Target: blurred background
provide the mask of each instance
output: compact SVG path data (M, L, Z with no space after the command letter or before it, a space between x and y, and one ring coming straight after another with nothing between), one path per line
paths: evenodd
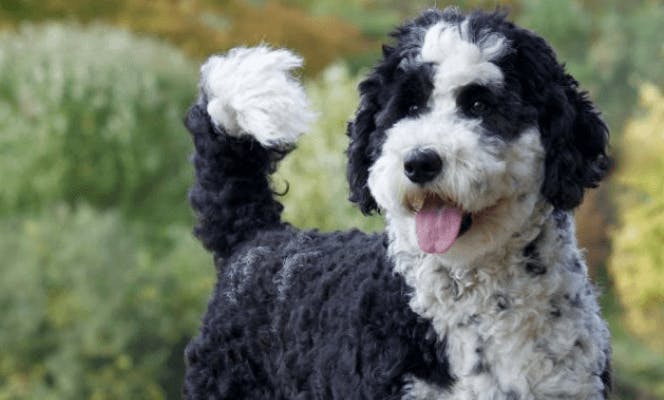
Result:
M0 0L0 399L178 399L184 371L183 347L196 332L215 278L211 258L191 236L193 219L185 197L194 177L188 157L193 148L181 122L188 105L195 99L198 67L207 55L237 46L263 42L293 48L305 56L304 81L321 119L283 166L274 184L278 189L292 183L285 199L286 218L298 226L326 230L354 228L382 230L381 219L364 217L347 202L344 175L345 124L357 106L356 83L378 57L381 42L396 24L431 6L445 7L449 1L351 0ZM553 43L560 57L600 107L611 128L615 168L607 184L589 194L577 214L579 240L586 249L593 279L602 290L602 305L613 335L616 399L664 399L664 71L664 2L655 0L505 0L513 20L536 31ZM496 7L496 1L457 1L463 9Z

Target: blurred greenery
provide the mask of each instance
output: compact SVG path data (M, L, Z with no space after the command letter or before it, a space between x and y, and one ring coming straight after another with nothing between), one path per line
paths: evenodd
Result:
M624 319L632 330L655 347L664 349L664 337L660 334L664 323L664 252L661 247L664 242L664 181L662 173L664 168L664 95L656 86L644 85L641 92L641 102L646 110L646 114L636 118L627 125L621 144L623 165L616 177L617 183L622 189L617 197L617 213L622 226L614 232L614 251L611 257L609 266L614 278L616 290L619 294L625 309ZM664 397L664 380L659 387L659 393Z
M321 118L282 166L273 183L278 191L290 188L284 198L286 219L299 226L326 230L354 228L382 230L381 217L365 218L346 201L345 164L345 125L357 105L356 84L379 55L380 43L395 24L424 8L451 4L442 0L121 0L110 2L83 0L1 0L0 5L0 188L0 311L0 400L19 398L67 399L72 398L178 398L183 374L183 346L195 332L215 277L210 257L190 235L193 222L185 197L193 175L187 159L192 147L180 120L196 94L197 67L206 55L236 46L263 42L294 48L305 56L306 88ZM512 19L544 35L598 104L613 129L613 153L617 156L615 185L593 193L578 212L580 241L588 246L595 276L604 290L603 305L612 330L617 385L615 399L664 399L664 343L658 332L664 323L662 180L664 60L664 3L656 0L511 0L500 2L510 8ZM463 8L495 8L496 0L466 0L455 2Z
M620 0L586 1L558 0L522 1L518 22L535 30L552 43L573 74L592 95L612 128L614 134L620 134L623 125L634 111L638 103L638 86L645 82L664 85L664 69L661 64L664 57L664 43L661 36L661 27L664 22L664 3L660 1L636 0L627 3Z
M207 0L123 0L105 1L83 0L3 0L0 4L0 26L14 27L25 21L39 22L56 19L65 21L102 22L125 28L134 32L165 39L199 61L212 53L223 51L238 45L254 45L265 41L273 45L297 48L307 59L307 73L315 74L337 58L361 53L371 46L356 26L337 17L328 15L312 18L303 10L285 5L277 1Z
M28 398L57 399L89 398L94 399L155 399L177 395L183 370L182 355L184 341L195 331L206 294L212 289L212 278L206 269L208 258L184 227L171 227L168 232L173 238L171 249L165 252L155 252L135 237L126 225L126 220L115 212L101 212L83 204L74 209L62 205L49 207L34 216L4 219L0 226L0 251L3 256L2 277L0 284L0 306L3 311L0 326L0 399Z
M191 142L182 132L182 115L194 95L196 84L196 66L178 51L155 41L137 38L127 33L97 26L87 28L47 24L40 26L24 26L16 33L6 33L0 36L0 70L4 76L0 83L0 168L6 175L0 188L0 215L38 210L58 200L73 205L83 201L102 209L115 208L130 219L140 217L142 221L157 224L165 221L186 223L190 221L184 195L191 178L187 160Z
M276 186L285 185L290 189L284 198L285 209L284 218L298 226L325 230L348 229L359 226L366 230L374 231L382 229L384 225L381 217L362 218L350 202L344 200L348 192L345 174L345 159L344 152L348 141L344 134L345 122L351 118L359 101L356 89L358 79L350 76L342 65L333 65L322 73L319 79L308 84L306 89L315 110L320 110L319 117L310 133L304 136L298 143L298 148L283 161L274 180Z
M0 35L0 68L4 78L0 83L0 169L4 172L0 193L0 251L2 258L0 345L0 398L86 398L101 399L177 397L183 372L182 351L187 339L194 333L213 280L209 269L210 259L189 234L192 220L185 198L192 174L187 159L191 144L181 125L182 114L195 95L196 65L170 46L105 27L46 25L22 27L18 32Z

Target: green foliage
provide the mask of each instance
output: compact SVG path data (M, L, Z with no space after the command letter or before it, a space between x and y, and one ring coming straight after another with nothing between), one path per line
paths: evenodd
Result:
M3 257L0 267L0 307L3 311L0 326L0 399L28 398L155 399L177 395L184 372L183 343L194 334L213 280L209 259L185 228L172 228L173 246L165 253L155 253L138 243L120 215L110 212L98 212L86 206L74 210L59 205L33 217L4 219L0 224L0 253Z
M4 181L0 188L0 307L3 311L0 328L0 399L29 398L86 398L97 399L178 397L184 372L183 346L195 331L213 280L212 261L190 234L191 218L185 195L193 177L187 158L192 146L181 119L196 90L196 68L176 49L109 28L48 25L40 27L25 26L17 33L4 33L0 38L0 163Z
M100 208L118 208L127 216L159 223L166 221L190 221L186 203L186 188L192 179L186 155L190 152L190 141L182 125L182 115L196 94L196 70L192 63L176 50L151 40L139 39L127 33L98 26L88 28L48 25L40 27L25 26L17 33L6 33L0 36L0 70L4 76L0 83L0 168L3 172L3 183L0 187L0 215L38 210L57 200L72 205L82 201Z
M360 53L367 48L368 42L357 28L351 24L333 16L310 16L298 8L286 5L279 1L254 1L228 0L220 1L209 0L198 2L198 7L191 10L195 15L184 16L186 22L192 16L196 18L203 15L223 17L226 22L221 29L214 26L207 26L211 29L206 36L198 35L199 40L193 43L191 47L197 54L206 56L210 53L241 45L253 45L264 42L277 46L283 46L296 50L303 55L306 61L304 72L309 75L317 73L339 57ZM216 45L212 47L208 45L209 40L216 41ZM192 25L200 26L200 22Z
M600 299L603 317L607 320L611 333L612 355L612 364L614 384L613 395L609 399L622 400L659 400L664 398L661 392L659 396L655 394L661 390L661 382L664 382L664 363L662 363L662 354L654 351L632 334L625 324L623 318L623 310L618 297L610 283L608 272L604 269L596 278L596 285L605 290Z
M664 160L661 155L664 151L664 94L654 86L646 84L641 91L641 101L647 111L645 115L629 122L623 138L621 158L622 166L616 178L622 189L617 195L618 217L621 225L613 234L613 253L610 259L609 267L615 283L616 290L625 309L624 319L628 327L664 355L664 339L661 334L661 328L664 324L664 254L661 247L664 242L664 180L661 175L664 170ZM664 384L659 389L664 396Z
M386 7L384 3L379 5L376 1L340 0L322 0L313 2L306 0L283 0L285 4L293 5L305 9L310 13L314 15L336 15L360 28L365 35L382 40L386 32L392 29L400 21L399 8L395 7ZM399 2L403 5L407 5L409 2Z
M521 0L520 13L517 18L520 23L535 30L552 43L562 61L566 62L573 75L582 83L582 87L588 89L615 133L619 134L622 126L635 110L639 85L644 82L664 83L664 69L658 61L664 59L664 49L660 32L664 22L664 2L641 0L626 3L619 0L609 0L600 2L564 0L547 0L535 1Z
M278 1L210 0L194 0L177 2L160 0L117 0L104 2L84 0L7 0L0 3L0 25L15 26L18 21L72 20L80 22L101 22L118 26L142 34L147 34L168 40L189 55L199 60L210 55L240 45L254 45L265 42L298 50L307 59L306 74L314 75L339 57L360 53L369 47L369 43L355 26L334 16L320 16L313 18L298 8L286 5Z
M292 184L288 186L289 190L283 200L285 205L284 218L300 227L317 228L324 230L346 229L357 227L367 230L382 230L383 224L381 217L367 218L347 201L348 189L345 177L346 158L344 152L347 145L345 130L347 122L352 116L358 102L356 87L358 80L349 76L344 67L337 65L329 68L322 74L319 80L308 85L307 92L315 109L320 111L319 119L310 133L304 136L298 143L298 148L285 159L275 180L276 188L285 187L284 180Z

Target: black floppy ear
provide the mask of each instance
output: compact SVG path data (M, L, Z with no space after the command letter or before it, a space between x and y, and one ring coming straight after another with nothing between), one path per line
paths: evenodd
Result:
M546 111L540 115L540 128L546 153L545 164L545 175L542 189L542 193L556 209L569 210L581 204L585 189L596 187L609 169L610 161L606 153L608 144L608 128L593 105L588 98L586 93L579 90L577 81L569 75L565 74L562 83L551 89L545 105Z
M360 84L359 89L361 96L360 104L354 120L348 123L347 134L350 140L346 154L348 158L347 175L350 191L349 200L357 205L363 213L368 215L379 209L368 187L369 169L377 156L375 143L376 137L376 130L375 115L380 109L378 102L378 93L380 89L380 78L374 74Z

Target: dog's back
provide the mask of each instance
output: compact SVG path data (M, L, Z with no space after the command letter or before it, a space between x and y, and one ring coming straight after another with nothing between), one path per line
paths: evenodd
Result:
M186 349L188 368L184 394L191 399L214 399L403 398L404 377L414 376L445 386L451 383L445 359L445 343L438 341L428 322L419 318L407 305L407 288L402 279L393 272L386 256L386 239L384 235L368 235L358 231L327 233L297 230L279 219L282 208L269 185L269 175L275 171L277 162L290 151L307 118L300 86L288 76L288 69L300 63L291 53L258 48L237 50L225 57L213 58L204 67L199 101L189 111L185 123L192 135L196 151L193 158L197 179L190 195L191 203L199 218L195 233L216 258L218 280L199 334ZM238 81L235 86L216 90L215 75L222 72L223 79ZM243 123L249 113L255 121L257 113L263 122L258 127ZM299 119L299 124L285 126L279 121ZM275 135L269 130L278 128L284 135ZM246 71L247 63L255 64Z

